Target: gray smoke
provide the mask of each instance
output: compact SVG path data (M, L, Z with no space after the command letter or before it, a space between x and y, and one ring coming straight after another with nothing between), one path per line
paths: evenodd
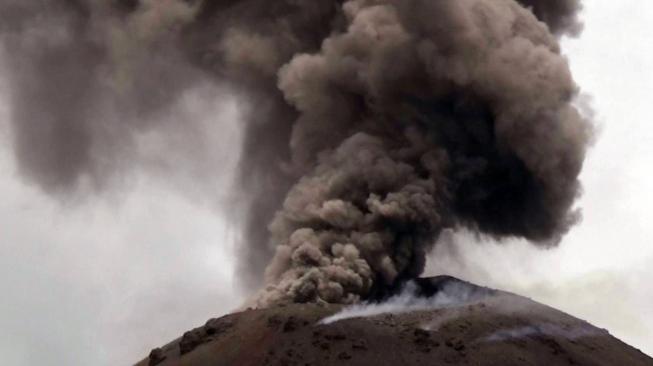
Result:
M253 302L259 306L285 301L353 303L371 296L378 289L420 275L427 255L443 229L466 227L494 237L519 236L544 246L557 243L579 216L572 206L580 191L578 179L592 127L571 103L578 92L556 37L579 32L579 1L491 0L282 0L278 1L104 0L1 0L1 41L11 82L14 148L21 173L51 193L78 189L82 183L100 187L128 161L137 135L153 130L178 133L184 121L171 128L157 120L186 90L208 83L228 90L242 102L244 141L237 199L241 210L233 217L245 227L240 262L243 283L257 285L265 268L265 286Z
M519 0L520 3L533 11L537 18L544 22L548 25L552 32L558 35L565 33L577 34L581 31L582 27L577 18L577 14L582 9L581 0Z
M0 7L4 62L11 87L12 130L16 155L21 173L46 191L52 193L70 192L85 186L102 188L124 160L131 159L135 136L153 128L163 128L164 123L157 122L156 113L163 113L181 94L183 90L199 83L202 74L182 59L177 46L179 29L194 18L197 9L183 2L173 0L145 2L128 16L123 16L128 9L116 2L73 0L35 0L31 1L1 0Z

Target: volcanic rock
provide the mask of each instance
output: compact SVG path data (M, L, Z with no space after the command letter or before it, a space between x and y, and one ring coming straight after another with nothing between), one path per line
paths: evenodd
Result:
M393 308L391 313L378 313L371 311L368 316L347 317L333 322L323 322L329 317L344 310L338 305L295 304L240 312L209 321L205 326L186 332L184 336L153 352L135 366L159 365L164 366L329 366L464 365L513 366L521 365L653 366L653 359L609 334L606 330L595 327L586 322L526 298L505 292L483 288L449 277L440 277L418 282L421 295L436 296L444 290L444 285L453 283L466 294L460 301L433 302L432 306L403 309Z

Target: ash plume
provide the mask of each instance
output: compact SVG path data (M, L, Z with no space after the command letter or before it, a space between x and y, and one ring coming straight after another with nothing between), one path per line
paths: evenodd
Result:
M241 214L233 216L245 228L239 259L243 283L256 287L265 268L265 286L252 302L259 307L281 302L319 302L352 303L371 297L376 290L420 275L426 258L442 230L464 227L495 237L522 237L543 246L556 244L579 218L572 206L580 191L578 179L592 127L571 103L578 92L557 37L579 33L579 1L511 0L294 0L268 1L40 0L27 3L16 0L4 0L0 5L3 58L11 76L13 144L21 173L48 192L75 190L84 179L99 186L118 171L135 146L133 140L145 131L158 130L173 134L179 132L156 121L185 91L207 82L228 91L242 102L244 140L237 195Z
M184 2L173 0L145 1L126 16L128 1L115 2L87 0L36 0L32 1L4 0L0 4L0 41L3 52L4 75L10 83L11 125L15 154L21 174L49 193L57 194L76 190L85 184L94 187L102 187L119 167L121 160L130 160L136 135L145 131L164 127L164 123L157 123L154 117L173 103L183 90L199 83L201 74L183 59L177 47L179 29L194 18L196 8Z

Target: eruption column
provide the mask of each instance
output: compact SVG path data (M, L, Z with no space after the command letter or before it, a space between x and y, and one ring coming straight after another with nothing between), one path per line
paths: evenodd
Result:
M544 244L555 243L576 219L576 213L569 210L579 191L578 178L590 129L570 102L577 91L555 37L531 12L514 1L374 1L354 0L343 3L344 29L327 37L317 52L298 54L279 71L279 86L288 102L299 112L290 141L293 163L305 173L290 191L271 224L272 242L279 246L266 274L270 286L261 294L260 304L278 301L319 301L351 303L370 295L376 286L387 286L422 273L426 253L432 248L441 229L465 226L493 236L519 236Z
M244 222L244 236L239 258L242 282L257 287L265 267L265 285L253 301L258 307L280 302L318 302L351 303L373 296L376 290L420 275L427 255L443 229L464 227L494 237L524 237L537 245L555 245L579 217L572 207L580 191L578 179L592 127L571 103L579 92L557 42L560 35L579 33L579 0L197 0L39 0L27 2L8 0L1 2L0 46L10 82L13 144L20 173L54 196L80 189L82 181L101 188L139 152L138 137L150 132L174 136L185 131L184 121L159 121L184 93L208 84L229 92L243 102L244 141L238 198L243 214L234 216L234 222ZM199 164L175 171L204 171L208 166Z

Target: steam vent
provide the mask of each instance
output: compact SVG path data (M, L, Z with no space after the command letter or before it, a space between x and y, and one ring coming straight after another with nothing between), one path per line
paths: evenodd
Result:
M377 304L346 307L330 304L292 304L242 312L207 321L205 325L187 332L180 338L152 352L135 366L287 366L350 365L354 366L471 365L589 365L598 366L607 365L624 366L653 365L653 359L613 337L606 331L566 314L518 295L476 286L451 277L442 276L416 281L398 294L390 294Z

